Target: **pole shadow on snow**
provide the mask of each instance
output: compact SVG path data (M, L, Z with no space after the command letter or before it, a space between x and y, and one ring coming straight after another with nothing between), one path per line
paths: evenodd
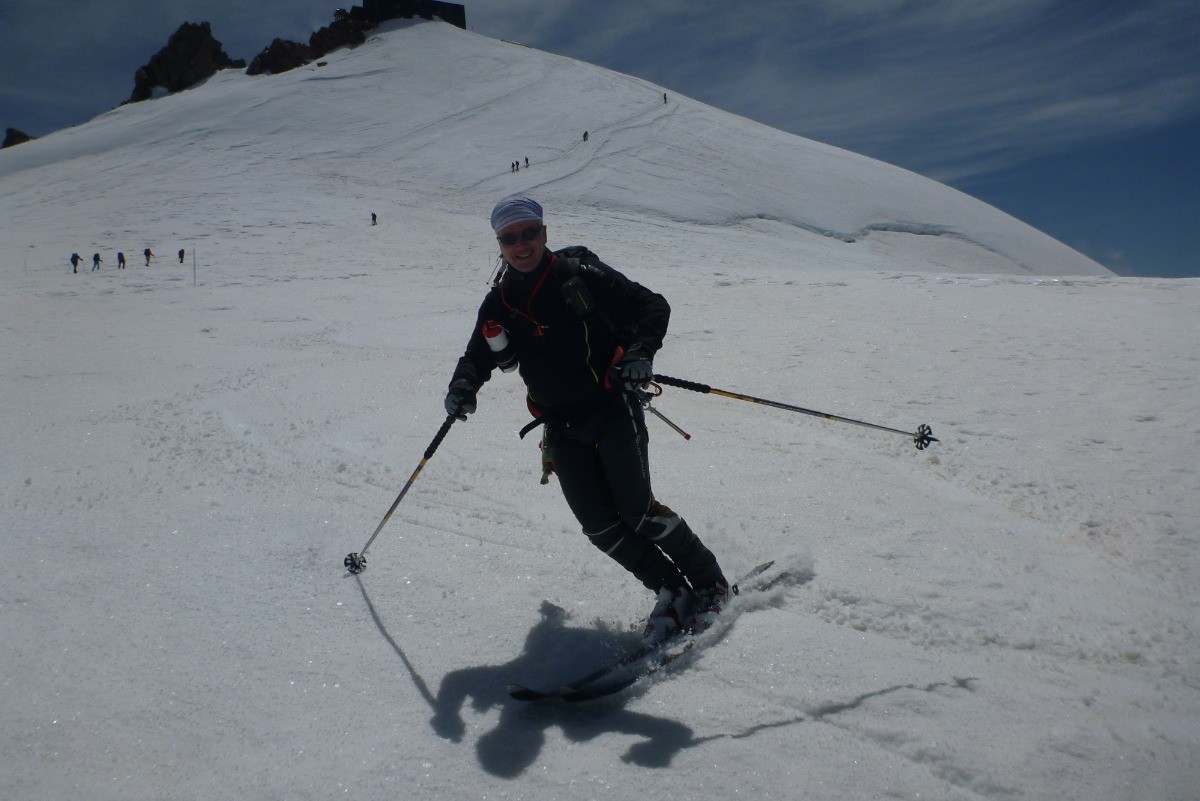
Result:
M608 630L568 627L565 609L543 601L540 621L529 631L523 652L508 663L465 668L445 674L435 695L383 624L359 578L359 586L376 626L403 662L416 688L434 712L429 723L437 735L453 743L463 743L468 728L462 712L469 702L472 711L480 715L499 708L497 725L477 739L475 747L480 766L495 777L510 779L518 778L536 762L546 742L546 732L556 726L570 742L583 743L614 732L640 738L621 757L623 762L649 768L666 768L683 751L722 739L743 739L784 727L816 722L856 710L870 700L905 690L933 693L944 689L973 691L972 678L958 678L926 685L903 684L868 692L844 702L827 704L802 715L759 723L745 730L697 737L691 727L674 720L624 709L630 699L648 688L644 685L598 701L575 704L559 701L527 703L511 699L506 690L508 683L526 681L535 686L552 687L577 675L581 666L606 662L633 636Z

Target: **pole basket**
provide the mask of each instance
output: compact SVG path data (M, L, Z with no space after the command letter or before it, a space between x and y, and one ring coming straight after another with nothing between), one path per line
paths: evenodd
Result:
M923 450L929 446L932 442L939 442L939 440L933 437L931 427L926 424L921 424L918 428L914 436L914 444L918 450Z

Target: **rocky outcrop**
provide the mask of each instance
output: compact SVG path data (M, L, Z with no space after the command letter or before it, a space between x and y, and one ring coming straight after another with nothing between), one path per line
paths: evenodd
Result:
M335 21L310 35L309 46L314 52L314 58L318 58L342 47L352 47L365 43L367 31L375 27L375 23L353 18L344 12L336 16Z
M312 49L307 45L293 41L276 38L272 43L255 57L247 70L247 74L251 75L268 74L276 74L297 68L311 61L316 57Z
M7 148L29 141L35 138L15 128L7 128L5 137L2 144L0 144L0 149Z
M170 38L167 45L151 58L150 62L138 70L135 75L135 86L129 102L136 102L153 97L158 86L169 92L177 92L191 87L213 75L220 69L231 68L246 68L245 60L233 60L224 52L222 44L214 38L209 22L193 23L185 22Z
M441 18L465 29L465 10L462 5L424 0L364 0L364 7L355 6L349 11L340 8L335 11L333 22L313 33L307 44L276 38L254 58L246 71L248 75L276 74L300 67L342 47L354 47L366 41L367 32L384 20L402 17ZM135 87L128 103L149 99L159 94L176 92L192 87L224 68L247 68L244 59L233 60L224 52L222 44L213 37L209 23L185 23L170 38L168 44L135 73Z
M366 41L366 32L375 27L375 23L362 19L353 18L347 14L341 12L331 24L313 33L307 44L277 38L253 59L247 71L248 75L269 74L278 74L304 65L342 47L359 45Z

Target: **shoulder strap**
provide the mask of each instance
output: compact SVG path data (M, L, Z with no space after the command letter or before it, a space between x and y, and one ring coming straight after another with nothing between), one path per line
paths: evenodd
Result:
M559 282L561 291L567 306L578 317L585 318L595 310L596 306L594 296L583 277L584 266L579 258L558 256L555 265L557 272L556 277Z

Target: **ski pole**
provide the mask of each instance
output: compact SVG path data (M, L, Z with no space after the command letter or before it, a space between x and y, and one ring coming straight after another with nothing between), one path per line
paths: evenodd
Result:
M652 400L662 394L661 386L655 384L643 386L634 390L634 394L637 398L642 408L654 415L686 440L691 440L691 435L685 431L652 406Z
M828 420L842 422L911 437L917 449L922 450L939 440L933 437L931 428L926 424L921 424L914 433L823 412L725 390L716 389L704 384L655 374L654 380L662 384L705 394L713 394L822 418Z
M677 433L681 435L686 440L691 440L691 435L685 431L648 403L644 408L653 414Z
M351 574L359 574L365 569L366 565L365 553L387 523L397 507L417 478L427 462L432 456L448 432L451 426L457 418L453 415L448 415L446 419L425 451L422 459L415 469L383 518L360 552L352 552L345 557L344 565Z

